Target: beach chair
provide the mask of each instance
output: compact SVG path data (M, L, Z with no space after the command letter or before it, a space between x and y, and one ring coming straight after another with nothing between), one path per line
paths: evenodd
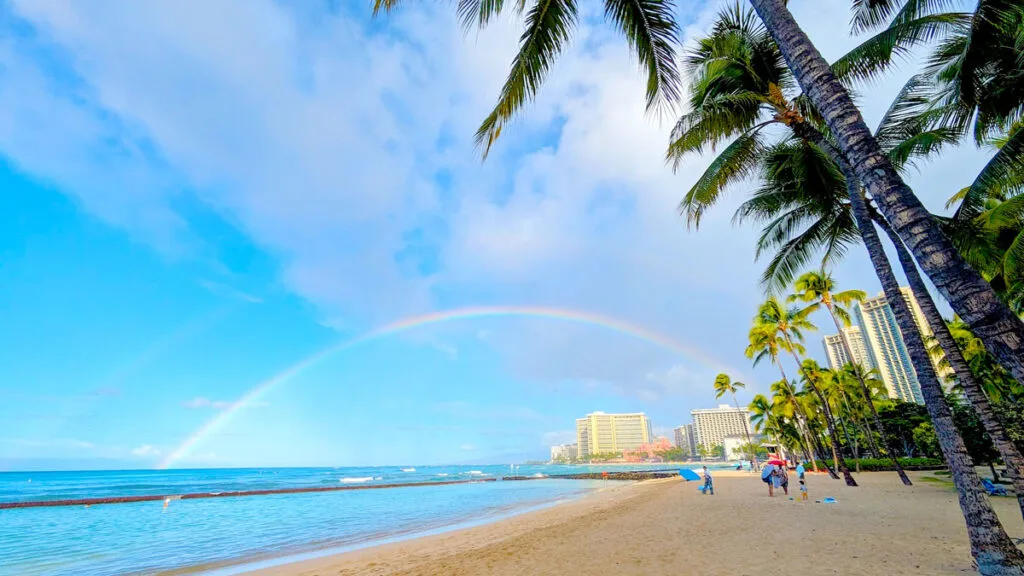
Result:
M989 496L1007 496L1006 489L1002 486L996 485L987 478L982 478L983 487Z

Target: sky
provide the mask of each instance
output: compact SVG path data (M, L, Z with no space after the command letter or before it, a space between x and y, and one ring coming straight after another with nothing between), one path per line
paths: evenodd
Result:
M0 462L0 469L505 463L546 457L549 445L574 440L574 419L594 410L647 412L661 434L689 420L690 409L715 406L711 380L722 370L748 384L742 399L766 390L776 373L743 357L751 315L762 298L753 247L757 229L732 226L732 210L754 185L737 186L696 231L687 229L675 207L712 157L690 157L675 174L662 160L673 116L644 114L644 80L623 39L603 22L600 5L586 2L580 26L534 103L507 128L485 163L473 146L473 135L498 93L517 45L520 23L510 14L482 31L463 32L448 3L408 3L387 18L372 19L368 3L267 0L96 2L9 0L0 14ZM908 178L922 200L935 211L983 165L984 153L965 145ZM826 58L834 59L859 41L847 34L847 4L792 0L790 8ZM867 121L874 125L913 66L909 64L857 95ZM856 248L834 272L841 287L880 291L865 256ZM723 2L682 2L678 13L686 42L701 34ZM467 315L417 326L417 317L469 307L556 308L548 315ZM823 330L807 339L810 354L824 362L820 341L827 318L816 318ZM405 328L380 334L373 331L397 322Z

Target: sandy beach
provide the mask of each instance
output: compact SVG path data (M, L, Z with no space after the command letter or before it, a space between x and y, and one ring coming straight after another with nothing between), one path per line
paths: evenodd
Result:
M904 488L893 473L864 473L856 476L862 486L852 489L823 475L807 475L811 502L804 503L781 496L769 499L760 480L746 473L718 472L715 479L716 496L702 496L695 483L673 479L615 485L580 500L477 527L256 571L263 576L304 575L439 575L606 574L629 575L672 574L786 575L804 571L816 574L884 575L973 573L964 523L951 484L922 480L931 473L911 473L916 485ZM1011 537L1024 538L1024 526L1013 498L996 498L994 504ZM838 499L836 504L814 503L827 495Z

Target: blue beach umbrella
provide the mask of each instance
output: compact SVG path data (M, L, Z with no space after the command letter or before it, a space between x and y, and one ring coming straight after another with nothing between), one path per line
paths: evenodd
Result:
M700 480L700 476L693 470L689 469L680 469L679 473L682 478L687 481Z

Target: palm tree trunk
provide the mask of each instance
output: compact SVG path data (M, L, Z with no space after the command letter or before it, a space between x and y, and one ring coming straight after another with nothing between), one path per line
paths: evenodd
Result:
M932 216L900 177L881 150L849 95L832 72L828 64L796 22L782 0L749 0L774 40L802 89L822 116L857 177L877 203L883 215L892 225L939 291L957 313L969 324L985 346L1018 381L1024 382L1024 324L998 297L988 283L966 263L939 228Z
M881 422L874 405L871 393L865 381L858 370L856 376L861 386L861 390L870 409L876 426L881 432L882 428ZM838 330L847 355L853 363L854 356L845 332L842 328L830 302L827 307ZM886 446L886 449L902 483L907 486L913 485L891 447ZM855 180L848 180L848 186L855 186L857 191L851 190L850 193L855 194L859 194L859 187ZM840 162L841 158L834 157L838 165L843 166L845 162ZM869 436L871 442L874 443L874 439ZM832 150L826 149L827 153ZM886 440L883 435L883 442Z
M745 422L744 430L751 458L751 468L754 470L758 470L758 466L756 456L756 451L752 443L749 431L749 418L747 418ZM738 411L740 410L735 392L732 392L734 403Z
M840 168L846 180L848 195L852 205L862 198L860 187L856 175L850 165L837 149L817 130L808 124L804 123L796 123L790 127L801 138L816 144L825 151ZM887 452L902 483L907 486L912 485L895 452L885 436L883 427L872 399L870 391L859 372L857 376L866 402L870 409L875 425L879 431ZM884 251L872 254L872 250L881 249L881 243L869 243L862 227L857 224L872 262L882 262L891 272L891 268ZM828 308L839 331L848 356L853 359L852 349L849 345L845 333L841 328L833 310L830 305ZM876 268L876 274L881 276L884 272ZM877 237L873 227L869 230Z
M1021 512L1024 517L1024 457L1009 437L1000 420L996 417L988 398L980 384L973 376L945 321L938 310L908 251L885 220L874 213L875 220L894 244L912 291L914 292L927 322L931 326L971 405L975 411L1007 467L1007 474L1014 487Z
M847 420L850 418L849 411L850 413L849 406L847 406L848 413L847 416L841 419L842 430L848 446L855 459L855 470L858 474L860 471L860 459L855 445L851 439L848 428Z
M809 453L810 460L812 464L812 468L814 472L818 472L817 460L815 457L815 449L818 443L812 446L806 426L806 416L799 404L794 402L794 406L797 417L798 428L803 436L806 448ZM792 397L793 391L783 367L776 357L775 362L779 369L783 380L786 384L787 390L788 388Z
M808 385L818 398L822 404L822 408L826 423L829 433L832 450L836 468L842 473L844 480L847 486L856 487L857 483L850 473L845 461L838 446L838 435L836 431L835 424L827 401L821 391L814 382L810 374L804 373L807 380ZM793 344L788 334L784 336L797 363L802 372L803 369L799 357L793 349Z
M899 289L898 282L886 257L879 237L869 216L865 200L859 193L850 198L852 210L889 304L893 311L914 365L918 368L918 377L925 403L932 420L941 449L957 489L959 503L964 516L973 556L977 564L979 573L985 576L1024 575L1024 554L1013 544L988 501L964 444L954 424L952 415L911 312Z

